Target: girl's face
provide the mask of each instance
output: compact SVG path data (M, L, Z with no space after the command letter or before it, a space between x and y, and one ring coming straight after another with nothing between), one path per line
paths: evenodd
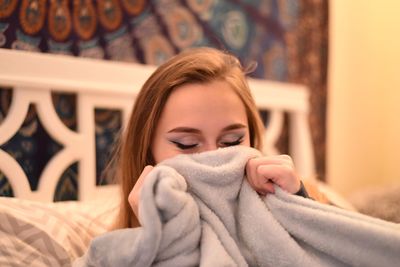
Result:
M224 81L213 81L213 82L202 84L186 84L174 89L166 103L157 126L152 144L151 150L156 163L179 154L188 153L197 153L212 150L223 147L238 145L243 145L250 146L248 121L244 104L229 85Z

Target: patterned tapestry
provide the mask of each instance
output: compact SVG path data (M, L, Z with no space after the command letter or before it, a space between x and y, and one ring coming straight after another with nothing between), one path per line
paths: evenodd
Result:
M159 65L171 56L188 47L201 46L211 46L227 50L237 55L245 66L257 61L257 67L251 76L258 78L301 83L309 87L311 94L311 110L310 121L317 166L317 173L320 179L324 179L325 169L325 134L328 8L328 1L318 0L138 0L76 0L72 1L64 0L0 0L0 48L26 50L35 52L58 53L76 56ZM29 178L32 191L36 188L42 170L46 163L62 147L49 137L41 125L36 113L35 107L31 106L27 117L18 134L0 147L15 157L21 165ZM107 162L121 122L118 111L96 110L96 143L98 184L108 183L102 179L101 173ZM54 94L53 100L59 116L69 128L75 129L76 120L74 95ZM76 179L78 164L74 164L64 172L58 185L55 200L76 199L77 186ZM3 87L0 91L0 121L6 116L12 97L12 89ZM0 171L0 195L12 196L13 192L4 175ZM279 148L283 153L287 152L287 129L279 143Z

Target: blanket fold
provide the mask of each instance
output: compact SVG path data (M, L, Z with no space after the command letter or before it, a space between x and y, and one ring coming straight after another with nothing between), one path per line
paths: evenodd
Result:
M261 155L256 149L239 146L191 155L181 155L165 161L155 167L145 180L139 205L139 218L142 228L126 229L110 232L94 239L87 253L73 265L76 266L275 266L398 266L400 259L400 226L395 224L331 206L321 204L312 200L288 194L276 186L276 193L261 197L248 185L244 172L246 163L251 158Z

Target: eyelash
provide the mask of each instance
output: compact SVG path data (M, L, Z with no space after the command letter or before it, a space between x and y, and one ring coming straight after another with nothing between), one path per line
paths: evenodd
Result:
M194 148L199 145L197 144L185 145L176 141L170 141L174 144L180 149L182 150L186 150ZM222 142L223 145L227 147L231 146L235 146L241 144L243 141L243 135L236 140L237 141L229 142Z
M198 144L185 145L176 141L170 141L174 144L180 149L185 150L193 148L197 146Z
M241 144L243 141L243 136L239 137L236 141L230 142L223 142L222 144L226 146L235 146Z

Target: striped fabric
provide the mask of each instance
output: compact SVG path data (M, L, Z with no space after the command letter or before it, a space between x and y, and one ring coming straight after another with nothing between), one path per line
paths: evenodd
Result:
M117 198L83 202L75 202L43 203L11 198L0 197L0 266L70 266L72 261L76 258L81 256L86 250L92 238L108 230L113 222L117 214L119 202Z

